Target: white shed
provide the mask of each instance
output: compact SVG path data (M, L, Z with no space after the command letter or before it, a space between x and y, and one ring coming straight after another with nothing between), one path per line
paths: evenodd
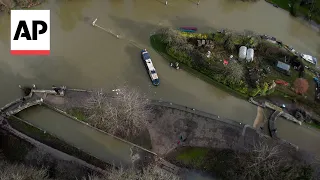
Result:
M247 50L246 57L247 62L249 62L253 61L254 54L254 50L251 48Z
M244 59L246 58L247 51L247 47L245 46L241 46L239 50L239 59L243 60Z

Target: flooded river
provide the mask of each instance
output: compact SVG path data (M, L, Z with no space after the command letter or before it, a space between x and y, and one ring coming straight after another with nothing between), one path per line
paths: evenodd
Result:
M291 17L288 12L275 8L262 0L257 3L246 3L223 0L203 0L198 7L193 0L180 0L170 1L166 7L162 0L115 0L95 1L91 0L71 1L56 0L35 8L51 10L51 55L47 57L14 57L10 55L10 17L4 14L0 19L0 68L2 87L0 91L3 95L0 102L1 106L19 96L18 84L36 84L40 87L48 87L52 85L66 85L73 88L102 88L109 90L120 84L126 82L134 87L138 87L151 98L164 100L184 105L252 125L256 115L256 107L242 100L238 99L183 71L177 71L169 67L168 62L151 49L148 36L161 25L168 25L176 27L182 26L197 26L201 32L214 28L227 28L237 30L250 30L275 36L299 51L319 56L320 52L319 48L320 38L316 32L298 20ZM139 54L140 48L148 48L161 79L161 86L153 88L141 62ZM95 18L98 18L97 24L120 35L124 39L118 39L104 31L90 25ZM285 123L282 133L286 134L285 138L290 141L296 140L296 134L287 130ZM40 119L50 119L51 113L42 112L35 116ZM299 141L295 143L299 146L305 142ZM316 136L307 134L311 139ZM129 41L135 42L133 46Z

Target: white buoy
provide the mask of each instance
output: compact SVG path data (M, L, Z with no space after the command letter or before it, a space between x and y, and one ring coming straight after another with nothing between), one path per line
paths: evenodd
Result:
M200 0L197 2L197 6L198 5L200 4Z
M168 3L168 1L165 1L165 5L169 4Z

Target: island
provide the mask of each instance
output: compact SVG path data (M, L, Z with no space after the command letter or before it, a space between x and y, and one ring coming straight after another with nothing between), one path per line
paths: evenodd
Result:
M205 80L241 98L248 99L250 96L261 100L270 99L277 105L286 104L288 108L298 104L299 108L291 109L286 109L294 115L297 109L310 112L304 117L308 123L318 127L319 121L318 115L320 107L319 100L316 98L319 93L317 90L318 84L319 69L315 67L316 61L306 61L301 54L297 52L291 47L271 36L267 35L260 35L250 31L238 32L223 30L204 33L196 33L184 32L170 28L164 28L158 30L155 34L150 37L151 44L153 48L170 62L179 62L181 67L187 71L201 77Z

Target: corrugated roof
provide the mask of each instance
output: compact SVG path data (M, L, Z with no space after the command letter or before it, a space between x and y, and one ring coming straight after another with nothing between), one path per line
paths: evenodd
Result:
M290 65L287 64L280 61L278 61L277 66L277 67L287 71L291 70L290 69Z

